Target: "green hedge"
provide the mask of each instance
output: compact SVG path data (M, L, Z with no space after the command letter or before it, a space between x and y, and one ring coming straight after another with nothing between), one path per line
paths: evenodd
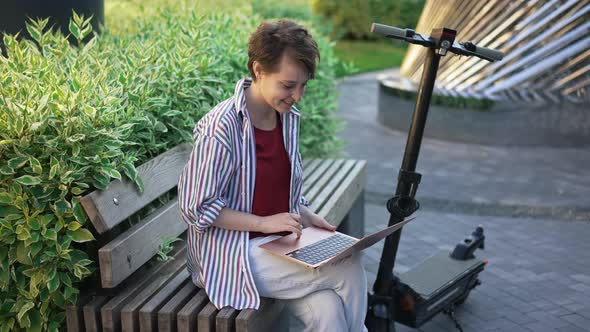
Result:
M400 0L396 1L384 0L311 0L311 4L313 12L327 19L334 26L333 35L334 38L355 39L377 39L377 36L370 32L371 23L376 22L384 24L396 26L402 28L415 28L423 8L425 0Z
M3 37L9 55L0 57L0 330L63 330L65 305L77 300L79 282L95 275L97 265L84 250L85 245L94 243L94 233L79 203L79 198L95 188L104 189L113 179L128 178L143 188L135 167L152 157L182 142L190 141L194 123L217 103L231 95L236 81L247 74L246 40L261 19L250 12L200 15L197 10L169 3L161 9L135 7L127 26L119 20L85 45L73 48L64 36L51 32L44 21L31 23L27 29L34 41L19 40L13 36ZM301 151L306 157L331 156L338 152L339 143L334 136L338 125L331 114L336 102L334 72L337 62L327 38L314 32L323 53L316 80L311 82L301 107L302 113ZM71 34L80 40L92 33L87 20L75 16L70 25Z
M289 1L289 5L285 5L285 1L279 0L258 0L256 1L252 1L252 5L254 12L266 18L287 18L307 21L311 21L315 19L315 17L312 13L309 4L309 0L293 0Z

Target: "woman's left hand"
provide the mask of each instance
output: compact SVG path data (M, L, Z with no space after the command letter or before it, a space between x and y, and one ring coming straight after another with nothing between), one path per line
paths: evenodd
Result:
M332 231L336 231L337 227L330 224L323 218L320 216L314 213L310 213L307 217L303 224L304 224L304 227L313 226L320 228L326 229Z

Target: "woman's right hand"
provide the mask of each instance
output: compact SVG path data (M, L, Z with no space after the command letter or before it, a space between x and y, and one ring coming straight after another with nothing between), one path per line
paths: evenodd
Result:
M286 213L282 213L264 217L260 217L259 221L260 220L257 231L264 233L291 232L296 234L298 239L301 235L302 231L301 223L300 222L301 218L299 214L290 213L284 212Z

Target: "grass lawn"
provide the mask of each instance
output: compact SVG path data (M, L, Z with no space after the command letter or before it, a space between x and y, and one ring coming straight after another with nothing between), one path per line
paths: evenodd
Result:
M378 70L401 66L406 50L405 46L392 43L369 41L363 41L341 40L336 43L335 48L335 52L338 58L347 62L353 62L356 68L354 72L349 74ZM340 77L345 73L338 73Z

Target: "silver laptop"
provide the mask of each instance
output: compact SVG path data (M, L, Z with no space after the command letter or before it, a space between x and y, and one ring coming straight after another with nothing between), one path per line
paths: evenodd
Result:
M310 227L303 229L301 237L298 239L294 233L277 239L259 246L273 254L274 254L306 267L315 269L331 262L347 257L355 252L359 252L373 245L402 227L407 223L416 217L412 217L394 225L366 236L360 239L335 231L335 232L315 227Z

